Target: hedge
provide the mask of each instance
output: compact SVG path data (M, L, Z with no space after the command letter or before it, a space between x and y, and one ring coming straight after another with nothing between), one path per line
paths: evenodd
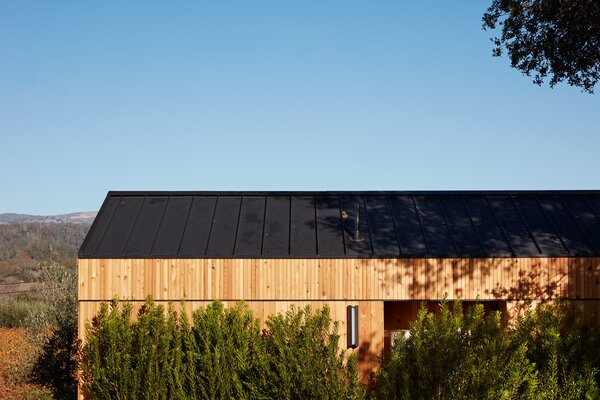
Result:
M190 322L185 312L176 313L172 304L166 310L149 299L140 310L136 319L132 319L132 305L127 302L121 303L115 300L110 304L102 304L98 314L87 328L86 343L82 350L81 366L84 391L94 399L346 399L359 399L364 397L364 392L358 381L357 362L352 357L346 362L338 346L337 324L332 324L329 310L325 308L313 312L310 307L302 308L292 307L286 314L272 316L266 322L267 329L261 332L258 321L243 302L229 309L217 301L193 312Z

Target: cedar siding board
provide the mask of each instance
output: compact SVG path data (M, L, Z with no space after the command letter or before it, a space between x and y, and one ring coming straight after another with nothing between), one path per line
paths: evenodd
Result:
M232 301L250 300L261 301L287 301L291 300L314 301L332 300L375 301L447 299L461 298L465 300L518 300L522 299L545 300L556 298L576 300L587 299L600 300L599 264L600 258L535 258L514 260L509 258L435 259L346 259L341 262L336 259L85 259L79 260L79 301L110 301L114 296L135 301L144 301L148 295L159 301L201 301L218 299Z

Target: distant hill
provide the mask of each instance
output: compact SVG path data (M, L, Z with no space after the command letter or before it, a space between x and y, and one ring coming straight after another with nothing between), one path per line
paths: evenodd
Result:
M40 266L46 264L60 264L68 267L75 268L77 261L77 252L97 212L81 212L54 216L37 216L18 214L0 214L0 284L34 281L39 275Z
M0 224L12 224L26 222L53 223L58 224L70 223L68 224L76 224L91 225L97 213L97 212L90 211L88 212L81 212L58 215L46 216L32 215L24 214L6 213L0 214Z

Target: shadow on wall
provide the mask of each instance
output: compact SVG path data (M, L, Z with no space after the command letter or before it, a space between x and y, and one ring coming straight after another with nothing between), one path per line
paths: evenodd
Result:
M373 348L372 342L368 340L362 340L359 345L357 349L357 355L359 363L359 370L361 381L366 382L371 379L373 374L379 366L380 362L380 358L382 353L382 349L378 350Z
M378 259L376 263L368 259L361 261L361 266L374 268L379 292L382 298L393 300L431 300L447 298L450 300L458 298L465 300L502 300L512 302L521 310L528 300L536 302L557 299L596 301L600 300L600 258L498 258L490 259L474 258L430 259Z

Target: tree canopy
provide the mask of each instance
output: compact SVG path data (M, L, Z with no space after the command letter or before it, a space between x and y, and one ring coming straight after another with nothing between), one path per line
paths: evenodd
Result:
M506 50L512 66L527 76L533 76L535 83L539 85L547 81L551 88L564 81L573 86L580 87L584 92L593 93L595 85L600 77L600 1L596 0L494 0L483 16L483 29L499 30L499 36L493 37L494 48L493 54L500 57Z

